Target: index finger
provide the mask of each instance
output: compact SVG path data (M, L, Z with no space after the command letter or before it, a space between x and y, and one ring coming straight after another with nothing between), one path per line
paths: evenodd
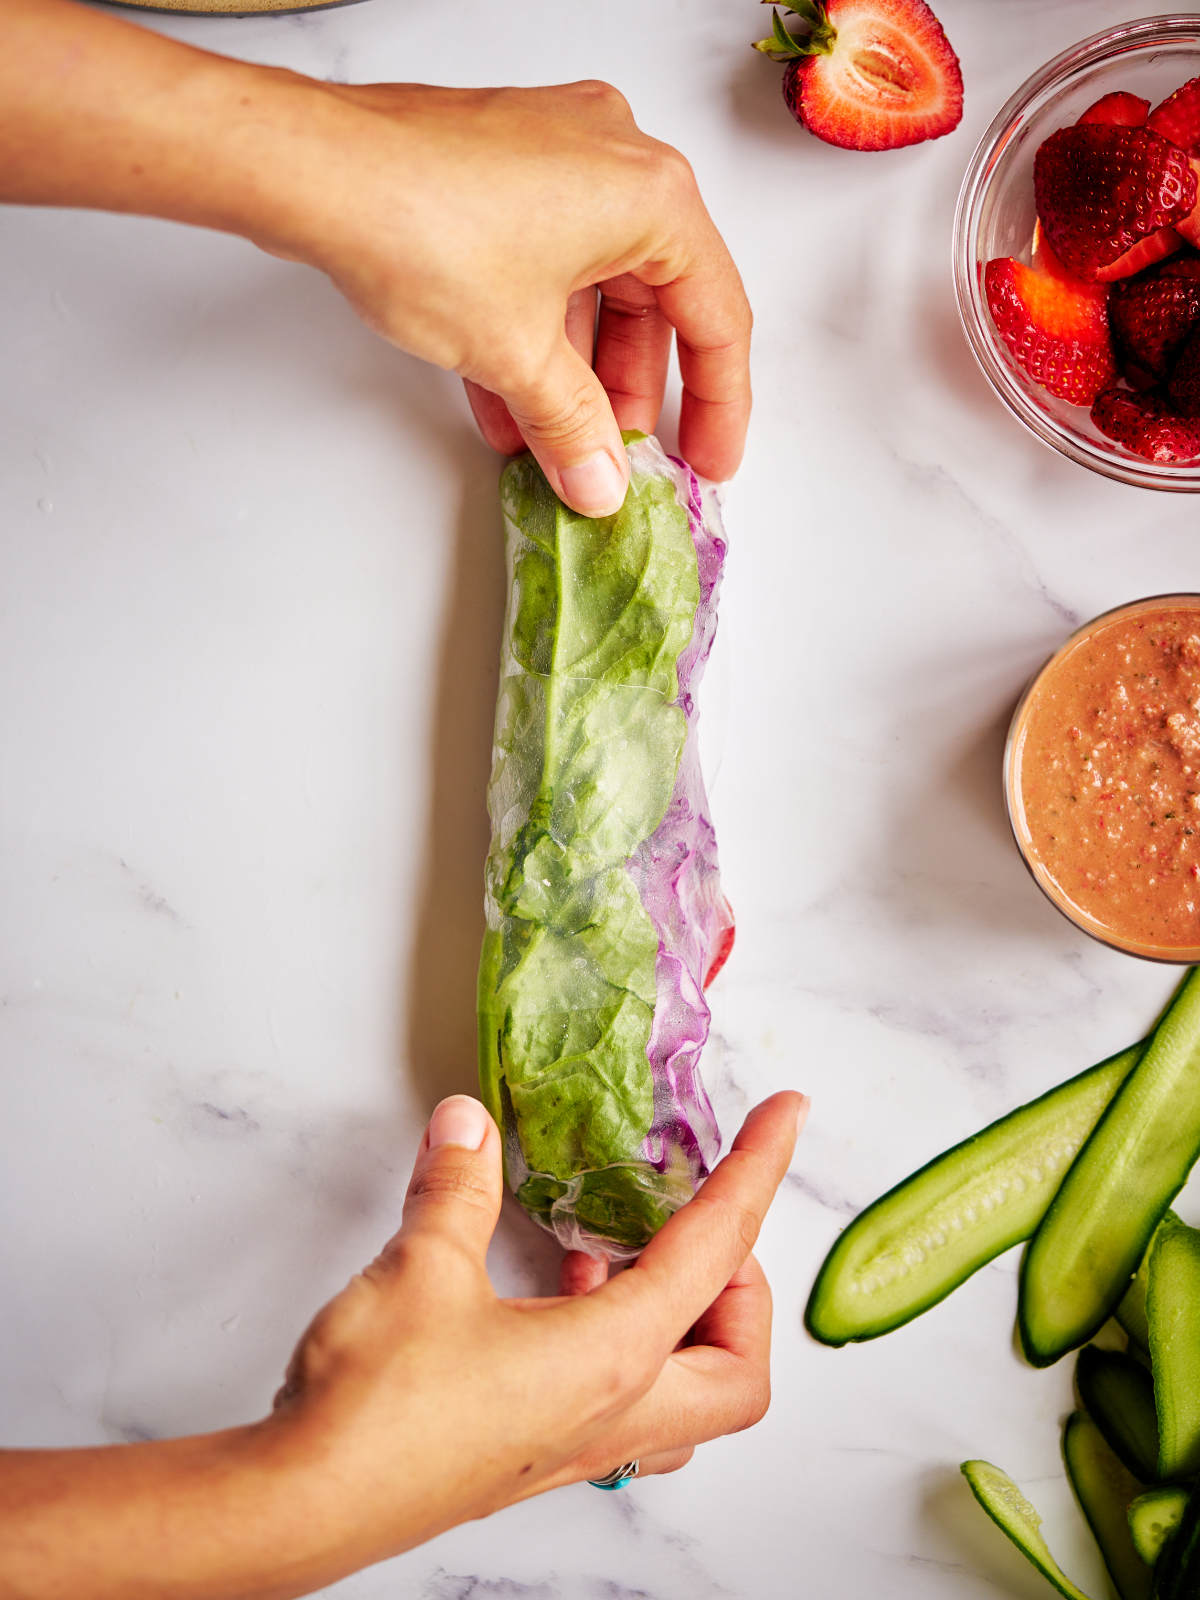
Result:
M702 1313L692 1329L689 1344L681 1354L699 1347L710 1347L741 1359L766 1364L769 1360L772 1313L772 1295L764 1270L754 1255L750 1254L714 1301Z
M790 1091L774 1095L751 1111L728 1153L693 1199L672 1216L652 1239L634 1265L587 1298L593 1306L611 1306L622 1297L633 1307L640 1328L653 1328L670 1350L725 1290L750 1255L764 1217L789 1164L808 1104L806 1096Z
M749 361L752 315L740 276L716 227L705 214L705 228L692 261L680 275L655 287L659 306L675 330L683 389L680 419L680 451L700 475L722 482L734 474L742 458L751 410L751 391Z

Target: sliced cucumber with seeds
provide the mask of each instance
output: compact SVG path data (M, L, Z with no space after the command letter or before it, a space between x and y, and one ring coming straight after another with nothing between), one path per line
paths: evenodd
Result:
M1074 1376L1082 1405L1124 1467L1144 1484L1158 1482L1159 1444L1154 1385L1149 1372L1140 1362L1123 1352L1088 1346L1080 1352Z
M1182 1478L1200 1472L1200 1232L1177 1219L1158 1228L1149 1255L1149 1280L1147 1316L1159 1439L1158 1476L1164 1479Z
M1200 1154L1200 970L1192 969L1158 1024L1138 1064L1122 1084L1070 1168L1032 1240L1021 1269L1018 1318L1023 1347L1033 1365L1048 1365L1092 1336L1120 1302L1157 1225Z
M1200 1591L1200 1493L1189 1494L1176 1530L1168 1539L1156 1564L1154 1594L1157 1600L1195 1600Z
M1132 1541L1139 1555L1148 1566L1155 1565L1165 1545L1178 1529L1188 1500L1188 1491L1178 1486L1166 1485L1148 1490L1129 1505L1127 1513Z
M943 1299L977 1269L1031 1235L1048 1207L1067 1169L1117 1091L1133 1069L1145 1045L1139 1044L1115 1055L1011 1113L940 1156L869 1206L841 1233L820 1270L806 1307L805 1324L816 1339L833 1346L874 1338L900 1326Z
M1063 1447L1068 1476L1121 1600L1150 1600L1153 1578L1134 1546L1128 1520L1128 1508L1144 1489L1106 1442L1095 1422L1083 1413L1075 1413L1066 1420Z
M1052 1555L1041 1531L1041 1517L1013 1480L1000 1469L985 1461L973 1460L962 1463L961 1470L977 1500L989 1516L1033 1566L1068 1600L1091 1600L1062 1571Z

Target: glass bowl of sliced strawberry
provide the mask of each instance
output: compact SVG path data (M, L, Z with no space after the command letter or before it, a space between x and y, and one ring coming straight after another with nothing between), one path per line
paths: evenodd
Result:
M1175 491L1200 491L1200 13L1143 18L1091 37L1053 59L1015 92L989 128L966 171L955 220L955 285L967 339L997 395L1036 436L1074 461L1127 483Z

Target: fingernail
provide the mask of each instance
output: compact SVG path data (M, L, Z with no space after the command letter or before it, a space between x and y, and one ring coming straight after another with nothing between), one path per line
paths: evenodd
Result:
M560 468L561 497L582 514L597 517L615 514L621 507L625 498L626 482L624 471L607 451L600 449L576 465Z
M443 1100L434 1110L428 1126L427 1141L429 1149L450 1145L454 1145L470 1150L479 1150L486 1137L491 1119L481 1103L465 1095L456 1095Z
M802 1095L797 1112L796 1134L798 1138L805 1126L811 1103L808 1095Z

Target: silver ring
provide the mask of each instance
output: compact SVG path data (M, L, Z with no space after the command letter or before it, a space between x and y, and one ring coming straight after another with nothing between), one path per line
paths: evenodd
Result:
M633 1480L639 1473L640 1463L637 1458L618 1467L603 1477L592 1480L587 1480L590 1485L599 1489L610 1491L621 1489Z

